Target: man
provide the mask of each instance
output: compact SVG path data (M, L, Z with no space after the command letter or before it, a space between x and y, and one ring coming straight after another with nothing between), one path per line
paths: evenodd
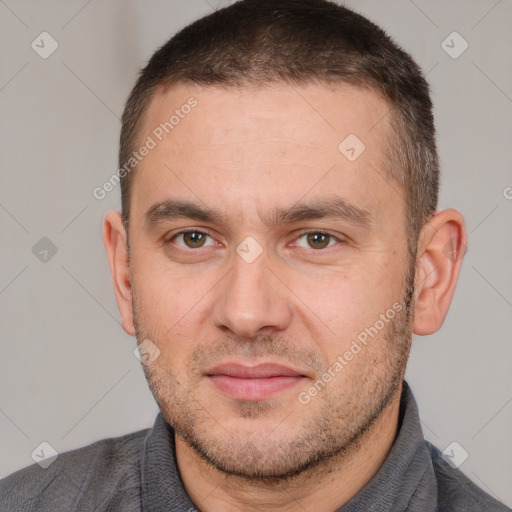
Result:
M124 330L137 338L145 373L161 412L152 429L104 441L62 455L46 470L36 466L18 472L0 482L1 510L292 511L489 511L508 510L444 461L438 449L424 441L414 398L403 380L413 334L432 334L442 326L455 288L466 243L464 221L456 210L437 211L438 165L429 88L416 64L375 25L345 8L324 0L244 0L193 23L175 36L151 58L128 99L122 121L119 174L122 188L122 212L108 212L104 225L104 240Z

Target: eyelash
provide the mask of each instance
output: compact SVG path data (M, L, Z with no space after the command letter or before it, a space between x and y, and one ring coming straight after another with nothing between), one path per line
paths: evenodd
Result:
M301 231L296 238L294 244L296 241L309 234L318 234L327 236L339 243L345 244L347 241L346 239L338 237L329 232L316 230L308 230L304 231ZM187 229L174 234L165 242L170 243L174 241L178 236L184 235L188 233L199 233L208 236L213 239L214 239L210 232L202 229ZM334 244L321 249L307 248L302 248L311 251L316 253L323 252L328 249L334 246ZM178 246L179 249L184 251L199 252L197 251L206 247L200 247L196 249Z

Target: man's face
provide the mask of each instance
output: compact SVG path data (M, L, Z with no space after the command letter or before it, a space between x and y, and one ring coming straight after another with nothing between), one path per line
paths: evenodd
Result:
M145 117L141 141L150 135L157 144L139 164L132 191L130 222L131 280L135 329L140 342L149 338L161 351L159 357L144 369L162 413L180 437L221 470L251 476L287 476L347 449L383 410L400 386L410 345L411 328L404 303L409 269L404 200L397 185L387 179L383 166L389 106L372 92L347 86L293 86L278 84L264 88L205 88L181 85L155 96ZM194 108L181 110L180 121L159 141L154 131L192 97L198 102ZM219 213L219 217L199 215L198 209Z

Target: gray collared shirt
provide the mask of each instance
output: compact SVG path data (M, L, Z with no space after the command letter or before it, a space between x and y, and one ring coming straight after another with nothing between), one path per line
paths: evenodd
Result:
M85 511L132 512L195 512L199 510L187 495L177 470L173 430L159 413L152 428L115 438L102 440L91 445L62 454L46 469L34 465L14 473L0 481L0 511L5 512L30 511L73 512ZM423 439L416 402L408 386L404 381L400 410L399 431L389 454L379 471L363 489L337 512L449 512L454 511L475 512L511 511L473 484L459 469L454 469L443 459L439 450Z

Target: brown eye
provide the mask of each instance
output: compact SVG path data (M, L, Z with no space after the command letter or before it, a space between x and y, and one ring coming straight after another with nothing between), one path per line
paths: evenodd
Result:
M311 249L318 250L325 249L341 241L341 240L331 234L325 232L315 231L311 231L302 234L297 240L295 244L300 247L307 249Z
M200 231L194 230L196 231L191 231L183 232L176 234L171 240L179 246L186 249L192 249L201 248L206 246L207 238L211 238L208 234ZM211 243L207 245L212 245Z
M206 236L204 233L196 232L189 232L183 234L183 238L188 247L193 248L201 247L204 245Z
M321 233L307 233L307 241L311 248L316 249L322 249L328 246L330 241L331 236L327 234Z

